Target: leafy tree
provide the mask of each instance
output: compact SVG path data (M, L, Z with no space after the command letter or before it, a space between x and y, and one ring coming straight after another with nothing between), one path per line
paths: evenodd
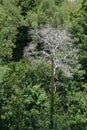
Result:
M82 65L82 70L86 70L84 71L87 72L87 63L86 65L87 61L86 63L87 59L87 53L86 55L87 49L87 43L86 45L87 39L87 30L86 32L87 28L86 22L87 16L86 9L87 11L86 7L87 9L87 2L85 1L83 1L82 6L79 11L78 11L73 14L74 15L73 18L73 26L71 31L74 37L75 41L75 45L77 45L79 49L79 61ZM87 74L85 72L84 77L85 80L87 75Z
M6 100L5 95L4 97L5 93L5 90L3 86L3 83L5 75L9 73L9 69L6 65L4 66L0 66L0 129L2 130L3 128L3 124L4 126L3 121L3 115L2 117L4 110L3 112L3 107L4 103Z
M57 5L61 4L64 0L55 0L55 4Z
M17 7L16 6L14 2L15 1L11 1L7 2L6 0L3 0L0 5L0 17L1 15L0 20L0 59L2 60L9 61L7 60L11 59L12 55L12 48L16 47L15 46L14 44L16 35L17 33L17 28L20 24L21 22L20 9Z
M54 26L58 26L60 24L64 24L67 18L66 19L67 13L65 13L65 10L63 10L62 6L58 6L56 5L54 0L42 0L42 2L36 7L38 8L34 8L34 9L27 12L26 20L27 24L35 28L36 27L41 26L46 24L50 24Z
M20 85L22 88L27 85L30 84L32 85L30 86L33 86L37 84L40 84L44 89L48 91L48 90L50 83L50 69L49 65L46 64L42 62L39 62L34 65L35 64L28 62L30 61L23 60L19 62L11 63L8 65L11 70L10 69L9 75L6 76L5 83L6 83L5 86L9 88L10 87L16 84L16 85Z
M87 130L87 110L86 112L87 104L86 102L87 98L87 85L86 81L87 75L87 63L86 65L87 58L86 51L87 53L87 48L86 44L87 40L87 26L86 22L87 16L87 4L86 0L82 0L82 7L80 2L76 1L60 0L8 0L0 0L0 63L4 64L0 66L0 129L3 130L48 130L53 128L55 130ZM67 31L67 24L71 29L72 36ZM52 68L51 68L50 64L50 58L52 58ZM28 59L29 60L23 60L23 56ZM73 46L70 42L74 42ZM78 52L78 56L74 54ZM12 58L15 62L11 61ZM51 74L51 70L52 69L52 76ZM52 77L52 82L50 81ZM49 102L51 97L51 102ZM4 63L2 61L6 61Z
M38 3L39 5L42 0L16 0L17 7L18 6L20 6L22 10L22 15L25 16L26 16L28 11L33 10L34 7L38 6Z
M70 125L71 129L84 130L86 130L87 128L87 124L86 126L87 122L86 110L87 104L86 102L87 98L86 100L87 95L85 91L84 92L78 91L80 92L71 91L71 92L67 94L71 95L71 100L69 106L69 110L68 115L69 113L69 118L71 121L70 120ZM86 87L87 87L87 86L83 86ZM70 99L70 96L69 97Z
M72 121L71 122L71 129L75 129L80 130L78 129L84 130L84 129L86 130L87 129L86 126L87 128L86 121L87 123L86 117L86 113L85 109L87 106L86 102L87 92L86 94L87 88L86 79L87 73L86 75L87 71L87 66L86 62L87 58L86 51L87 53L87 43L86 45L87 39L87 35L86 31L87 27L86 25L87 13L86 14L87 2L83 0L81 8L77 11L75 11L72 15L72 25L71 32L73 35L74 41L74 45L78 47L78 54L79 62L81 65L80 73L76 72L77 74L74 75L74 82L73 80L71 87L73 89L70 89L71 95L72 98L71 98L69 114L73 116L71 117L70 117Z
M11 63L6 69L6 71L9 67L9 70L7 74L6 72L2 80L2 85L0 96L0 106L3 109L0 109L1 115L0 121L2 122L2 128L5 129L12 129L16 130L17 129L21 130L23 129L27 130L44 129L47 127L49 122L48 117L49 115L48 110L49 105L46 93L45 94L44 88L40 87L39 83L40 84L45 85L43 80L45 76L45 74L43 78L43 76L39 69L39 72L38 70L32 71L32 67L30 68L29 62L20 61L22 62L15 63ZM39 85L34 85L33 87L33 84L37 84ZM41 71L42 71L45 69L43 68ZM35 75L33 78L32 80L32 77L34 75ZM33 81L36 83L32 83ZM46 118L45 116L47 116L47 120ZM40 74L40 75L37 74L41 73ZM2 77L2 72L1 75ZM1 102L2 101L3 99L3 102ZM1 80L1 76L0 78ZM35 77L36 79L34 79ZM42 82L41 80L42 78ZM5 69L5 66L4 67ZM36 82L35 81L36 80Z

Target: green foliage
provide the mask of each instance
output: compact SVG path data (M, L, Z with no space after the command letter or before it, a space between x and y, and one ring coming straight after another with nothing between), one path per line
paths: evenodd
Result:
M76 65L70 61L69 65L73 68L73 74L71 78L65 76L67 75L60 70L61 69L56 69L55 82L54 109L53 117L54 123L54 130L87 130L87 70L87 4L86 0L80 0L81 2L76 1L70 2L67 0L8 0L10 1L4 0L0 0L0 64L1 62L0 69L0 129L3 130L49 130L50 120L50 90L51 86L50 82L51 78L51 69L50 64L41 62L41 60L37 60L36 56L31 62L23 59L24 47L33 40L29 34L29 30L32 28L38 28L46 24L49 24L53 26L60 26L64 27L68 25L73 36L71 36L74 40L74 46L78 48L78 57L74 58L72 54L71 56L76 60ZM58 53L59 58L66 54L60 50ZM37 49L40 51L43 47L38 43ZM82 6L80 5L82 1Z
M39 72L38 72L37 68L36 70L32 70L32 68L27 61L21 61L23 62L13 63L9 64L11 65L7 65L10 67L5 66L0 68L1 69L5 68L4 69L1 74L0 77L2 85L2 88L0 88L0 110L1 115L0 122L2 122L1 127L3 129L7 129L14 130L18 129L20 130L24 129L29 130L45 129L47 126L46 124L48 120L49 113L47 113L49 105L48 101L44 88L40 87L40 85L31 86L33 85L31 84L44 84L45 72L43 76L42 73L40 72L44 70L43 69ZM35 75L36 73L36 75L32 80L32 76ZM34 80L34 78L37 78L36 83ZM45 120L46 118L47 115L47 120ZM40 75L37 74L40 73L41 73ZM35 83L31 83L34 81ZM39 75L40 77L38 77ZM42 78L42 82L41 80Z
M65 129L66 130L76 129L77 130L86 130L87 128L87 119L86 114L87 114L86 110L87 106L86 99L87 101L87 85L85 84L76 83L75 81L70 83L69 82L68 80L68 86L64 86L66 87L62 89L64 90L59 91L61 90L58 91L59 94L55 94L55 106L54 123L54 129L57 130L57 129L61 130ZM83 90L81 92L79 88L82 88L83 86ZM62 85L61 87L63 87ZM63 93L60 93L61 92Z
M56 5L54 0L43 0L37 7L32 10L27 12L27 14L26 18L27 24L28 24L35 28L36 27L41 26L45 24L50 24L54 26L57 26L61 24L64 24L67 19L66 16L67 18L67 13L65 11L62 7L63 6L58 6Z
M5 91L3 85L5 75L8 74L10 69L6 66L0 66L0 126L1 130L3 127L2 118L3 108L2 108L4 104L3 104L6 99L4 95L5 93Z
M17 33L17 30L16 30L19 25L20 25L21 19L20 13L20 9L16 7L15 3L12 1L6 2L8 1L3 0L3 1L0 5L0 59L5 60L9 61L8 60L12 57L12 48L16 47L15 46L14 43L15 41L15 37Z
M32 87L28 86L22 89L21 90L20 86L15 86L14 91L13 89L13 93L11 93L10 98L9 100L5 102L5 105L3 105L2 110L4 111L2 115L2 120L4 129L9 128L10 130L12 129L16 130L17 129L22 130L20 129L24 130L24 129L28 130L28 129L30 130L39 129L39 127L43 127L42 128L44 127L43 123L44 124L47 122L43 122L45 117L45 112L47 108L45 108L49 105L46 104L47 101L45 92L38 86L34 86ZM44 110L44 115L43 113Z
M87 125L85 124L87 124L86 111L87 103L86 102L87 98L86 100L87 96L87 93L84 91L87 91L87 89L86 89L83 91L78 90L78 88L76 88L72 86L72 88L75 88L72 90L68 91L68 96L67 94L68 100L68 104L69 102L68 107L68 114L69 118L68 116L69 120L68 118L71 128L79 130L86 130L87 129ZM86 88L87 86L86 85L82 85L83 88ZM79 83L79 87L81 87L81 86ZM77 91L75 90L77 89Z
M86 63L87 59L87 22L86 24L87 20L87 12L86 14L87 2L85 1L83 1L82 6L80 9L81 10L79 10L73 14L72 30L71 31L74 37L75 41L75 45L77 45L79 49L79 54L78 52L79 56L79 60L82 65L82 69L86 71L84 72L87 72L87 61ZM87 77L86 76L87 74L85 73L84 77L86 80Z
M16 0L17 6L20 6L22 10L22 15L24 15L24 17L27 13L27 12L31 10L39 4L41 4L39 3L43 0Z
M49 91L50 81L51 78L50 73L50 69L49 65L46 64L41 62L34 65L32 64L34 63L29 63L28 61L22 60L22 61L9 64L8 67L9 65L10 70L9 74L5 77L5 86L8 87L14 86L15 88L15 85L20 85L23 89L23 87L28 85L31 84L33 86L37 84L40 84L45 90Z
M57 5L61 4L64 0L55 0L55 4Z

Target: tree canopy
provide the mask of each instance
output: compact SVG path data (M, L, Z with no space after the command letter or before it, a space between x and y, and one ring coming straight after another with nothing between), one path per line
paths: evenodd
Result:
M86 0L72 0L74 1L66 0L8 0L0 0L0 130L87 130L87 66L87 4Z

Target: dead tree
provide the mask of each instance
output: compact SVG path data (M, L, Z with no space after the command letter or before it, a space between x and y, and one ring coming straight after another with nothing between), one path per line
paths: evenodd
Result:
M54 125L53 126L54 118L53 120L54 112L54 102L55 88L54 83L55 83L54 79L57 67L58 68L59 68L65 73L67 77L72 77L72 72L70 72L71 68L68 64L70 62L76 59L73 59L73 55L77 52L77 49L72 45L72 41L71 36L66 30L61 28L62 27L55 28L49 25L46 25L45 27L39 28L35 30L32 30L28 33L33 36L32 37L34 44L31 44L24 49L24 57L30 60L31 56L36 56L37 54L39 58L42 58L43 56L43 60L45 60L51 64L51 92L50 109L50 129L52 130ZM42 46L42 49L38 51L37 50L37 44L35 44L35 42ZM64 53L60 56L58 55L59 51L61 51ZM34 59L35 61L35 58Z

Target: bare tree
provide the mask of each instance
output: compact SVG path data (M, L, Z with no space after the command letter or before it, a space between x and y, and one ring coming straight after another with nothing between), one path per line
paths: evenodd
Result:
M59 68L65 73L67 77L72 77L72 73L70 65L70 62L76 60L76 58L77 57L73 56L77 51L77 49L73 46L71 36L66 30L60 27L55 28L49 25L44 26L35 30L31 30L29 33L31 36L32 34L33 44L29 44L24 50L24 57L30 59L33 55L33 57L38 56L39 59L43 58L43 59L51 64L51 97L50 114L50 129L53 129L53 123L54 107L54 94L55 92L54 81L55 83L54 78L56 71L57 68ZM41 47L43 47L39 50L37 50L38 45L39 44ZM63 52L60 54L58 53ZM38 43L38 44L36 44L34 43ZM34 59L35 61L35 58ZM36 60L37 62L37 59Z
M45 27L34 30L32 30L28 33L33 36L32 37L33 41L26 47L25 46L24 53L24 57L30 60L34 58L35 61L35 58L33 57L37 57L36 60L39 59L43 58L43 60L45 60L49 62L50 64L51 62L50 58L53 57L54 61L54 73L55 75L56 68L60 68L69 78L71 76L69 62L77 60L74 58L76 58L75 55L77 51L76 47L73 46L71 36L65 29L63 29L60 27L55 28L49 25L46 25ZM39 46L41 46L40 50L37 49L39 44ZM61 52L62 52L60 56L59 53Z

